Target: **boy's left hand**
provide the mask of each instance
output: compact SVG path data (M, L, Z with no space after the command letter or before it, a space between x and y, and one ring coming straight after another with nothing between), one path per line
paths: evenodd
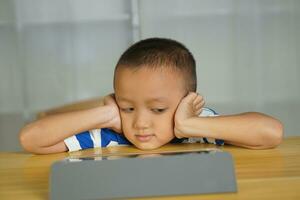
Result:
M202 111L203 105L204 107L205 102L202 96L194 92L190 92L188 95L183 98L179 104L175 113L174 122L175 122L174 131L176 137L178 138L189 137L180 131L180 124L181 124L186 120L190 118L198 116Z
M106 124L107 126L107 128L111 128L112 129L116 132L118 133L122 133L122 128L121 121L120 117L119 108L117 104L115 99L115 95L114 94L110 94L104 97L104 105L107 105L111 107L112 109L111 114L113 114L113 118Z

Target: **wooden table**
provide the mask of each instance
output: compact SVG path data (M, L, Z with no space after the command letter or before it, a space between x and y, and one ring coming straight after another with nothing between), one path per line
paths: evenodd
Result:
M219 147L224 151L230 152L234 158L238 189L238 193L229 193L201 195L177 196L160 197L159 199L241 199L278 199L282 200L295 199L300 199L300 137L291 137L285 139L283 143L277 148L268 150L252 150L229 146ZM90 156L102 154L105 155L114 155L138 153L153 153L162 152L191 151L206 148L214 148L214 145L196 144L170 144L156 150L144 152L137 149L131 146L123 147L119 147L99 148L70 153L64 153L48 155L33 155L26 153L0 153L0 199L48 199L48 180L50 167L53 162L69 156L74 157ZM159 198L146 198L149 199L157 199Z

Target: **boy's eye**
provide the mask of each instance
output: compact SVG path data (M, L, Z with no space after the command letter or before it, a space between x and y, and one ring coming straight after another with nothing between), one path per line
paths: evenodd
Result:
M154 112L157 113L162 113L167 109L163 108L155 108L151 110Z
M126 113L130 113L130 112L134 111L134 108L120 108L121 111Z

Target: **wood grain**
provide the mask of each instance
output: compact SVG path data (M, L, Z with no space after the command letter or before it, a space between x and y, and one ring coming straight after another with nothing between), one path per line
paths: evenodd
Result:
M146 199L239 199L300 199L300 137L291 137L285 139L280 146L274 149L264 150L251 150L227 145L219 148L232 154L234 161L238 187L238 193L233 193L214 194L204 195L176 196L149 198L142 198ZM70 153L64 153L48 155L33 155L21 152L16 153L8 152L0 152L0 199L48 199L48 180L50 167L53 162L69 157L77 158L86 156L109 155L119 155L140 153L141 154L150 153L173 152L191 151L206 148L215 148L215 145L195 144L169 144L159 149L151 151L142 151L130 146L124 146L104 148L98 148Z

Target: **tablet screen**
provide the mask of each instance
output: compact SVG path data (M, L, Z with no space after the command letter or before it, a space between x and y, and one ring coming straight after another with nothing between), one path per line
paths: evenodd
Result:
M66 161L74 162L88 160L108 160L127 159L135 158L140 159L157 157L172 156L180 155L195 154L213 154L216 152L221 152L221 150L216 148L206 148L204 149L191 151L179 152L172 152L152 153L141 153L114 155L96 155L79 157L75 157L73 156L66 158Z

